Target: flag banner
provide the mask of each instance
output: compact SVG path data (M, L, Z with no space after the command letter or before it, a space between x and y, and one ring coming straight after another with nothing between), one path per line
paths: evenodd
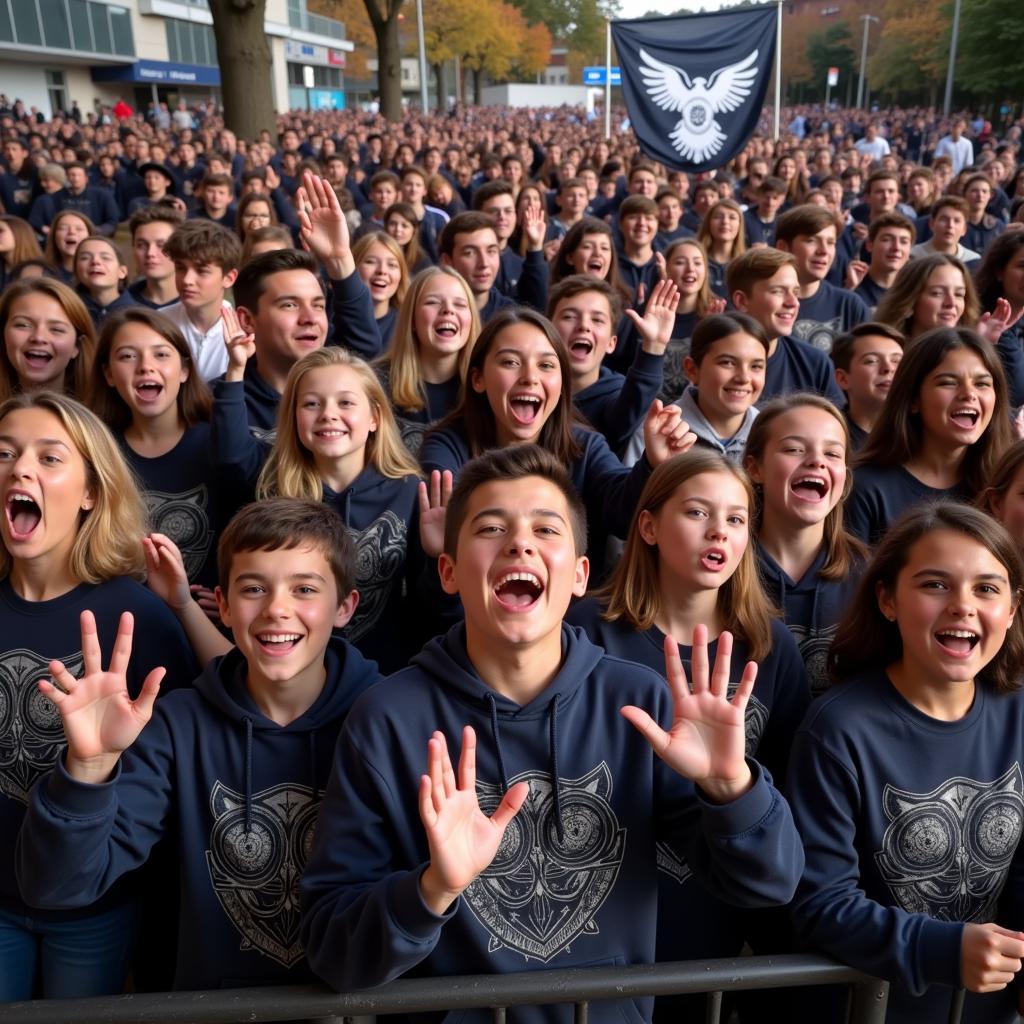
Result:
M631 123L643 152L670 167L696 173L722 167L742 149L757 127L773 66L778 13L775 3L757 7L719 13L614 21L610 24L621 70L622 87Z

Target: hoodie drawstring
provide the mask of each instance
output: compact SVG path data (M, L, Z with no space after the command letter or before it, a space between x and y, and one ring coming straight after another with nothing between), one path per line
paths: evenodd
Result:
M499 734L496 702L492 693L487 693L485 696L489 706L491 723L492 737L494 743L502 790L502 796L506 793L509 787L508 779Z
M244 716L243 720L245 724L246 735L245 750L245 833L251 833L252 829L252 748L253 726L252 719L248 716Z
M313 792L313 801L318 802L320 795L316 767L316 735L315 731L308 732L310 764L310 776L311 788Z

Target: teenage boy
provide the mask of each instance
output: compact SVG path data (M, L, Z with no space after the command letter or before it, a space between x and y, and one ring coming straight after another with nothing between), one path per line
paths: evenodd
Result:
M581 177L572 177L560 182L557 199L558 215L552 219L552 225L555 230L553 237L558 238L564 237L571 227L580 222L587 213L590 200L586 183Z
M697 234L708 212L718 202L720 197L717 183L712 180L706 180L698 183L693 190L690 208L683 214L682 221L683 226L692 234Z
M378 680L377 667L331 631L347 624L356 609L354 546L340 517L321 502L275 499L244 507L220 538L218 606L235 644L213 660L191 687L179 688L154 704L164 670L150 672L136 701L129 700L124 676L132 649L132 617L123 617L108 671L101 665L90 616L83 615L84 672L77 679L60 663L50 664L54 682L39 685L63 718L67 752L33 790L20 842L18 872L23 892L35 907L70 908L91 905L120 877L144 864L156 844L167 838L177 846L181 899L175 988L192 990L223 986L299 983L310 978L299 935L298 887L340 725L356 697ZM175 598L193 604L186 585Z
M683 215L683 204L681 198L675 190L670 188L662 188L658 193L656 199L658 210L658 229L654 244L656 251L663 253L674 240L691 236L694 232L682 223Z
M752 208L748 207L744 213L744 222L747 244L751 246L760 245L773 246L775 239L775 228L778 214L786 195L786 184L776 176L766 176L756 191L756 205Z
M401 182L397 175L390 171L384 170L375 173L370 180L368 189L369 203L360 210L363 220L356 234L357 238L369 233L385 230L384 217L386 210L398 200Z
M881 215L870 224L865 247L870 262L852 261L848 271L850 283L863 274L853 293L861 298L872 313L893 283L899 272L908 261L915 238L915 230L913 222L898 212Z
M983 255L991 241L1005 230L1005 222L1000 218L987 212L993 196L992 185L987 174L977 173L968 177L963 186L963 196L968 205L966 233L963 242L966 248L977 252Z
M440 240L441 263L457 270L470 286L483 325L500 309L520 302L541 311L546 307L548 272L543 253L546 224L542 211L530 210L524 216L524 228L528 247L515 288L515 299L503 294L496 287L501 262L500 246L492 217L481 211L465 212L452 218L442 232Z
M89 185L88 170L84 164L76 161L65 165L67 185L51 195L42 194L33 202L29 216L29 222L39 235L49 234L51 222L59 211L72 210L86 214L94 225L96 233L113 237L118 225L119 213L116 201L112 193L105 189Z
M28 219L34 198L41 192L36 166L29 156L29 150L22 139L16 136L3 139L3 169L0 173L0 206L9 215Z
M474 193L472 199L472 209L491 216L500 247L500 264L495 286L501 294L513 298L518 281L522 273L524 257L507 244L516 227L516 214L514 193L511 185L504 178L482 184Z
M173 262L179 302L162 310L182 331L191 349L197 373L207 382L225 371L227 361L221 317L227 290L231 288L237 276L241 255L241 245L235 233L209 221L199 219L187 221L175 230L167 240L165 252Z
M658 883L656 842L686 849L688 864L712 890L740 906L786 902L796 885L804 858L786 804L773 788L764 769L744 757L743 714L754 676L747 671L731 704L717 673L713 687L699 667L690 693L674 641L666 639L667 676L608 656L563 619L572 596L583 596L588 580L586 514L563 465L538 446L522 445L490 452L464 466L448 506L439 572L444 590L461 598L466 621L428 644L409 667L360 699L343 731L303 883L303 937L312 969L337 989L374 986L408 972L431 976L560 968L600 962L642 963L654 960ZM650 1017L646 999L639 1004L603 1004L590 1010L601 1020ZM456 769L448 749L461 750Z
M836 287L825 280L835 259L838 230L837 220L827 208L811 204L805 204L791 209L779 217L776 229L776 248L793 256L798 276L800 305L798 316L791 333L797 339L808 343L826 353L830 351L833 337L870 318L869 310L861 299L848 290Z
M966 233L969 208L967 201L960 196L950 195L941 195L933 205L929 220L931 236L928 240L917 244L911 250L911 256L916 257L935 254L942 254L953 256L965 264L970 264L980 260L980 254L967 248L961 242Z
M615 331L621 315L620 300L614 289L605 281L586 275L571 275L555 285L549 300L548 315L565 344L569 354L573 403L591 425L605 436L611 450L621 455L626 444L639 428L641 434L645 415L661 389L666 348L671 338L678 301L678 291L672 282L664 281L655 286L642 318L632 309L628 313L641 339L635 359L624 376L604 364L604 357L614 351L617 339Z
M659 277L653 245L658 229L658 208L654 199L641 195L632 195L623 200L619 210L619 224L622 240L622 247L619 253L619 269L621 279L632 295L636 304L641 307Z
M201 181L197 194L197 201L191 214L193 218L209 220L228 229L234 229L236 212L233 202L234 192L234 181L229 174L207 173Z
M174 195L175 181L170 171L162 164L149 162L142 165L138 170L144 189L144 194L135 196L129 200L127 211L130 216L140 209L153 204L164 202Z
M971 141L964 135L967 125L963 118L956 118L952 124L949 134L942 137L936 146L933 156L933 160L945 157L951 161L951 168L953 177L959 174L963 168L971 166L974 162L974 150Z
M126 289L136 303L152 309L164 311L179 300L175 279L174 261L167 255L166 246L171 236L183 223L182 213L170 206L161 203L136 209L129 220L135 267L143 275Z
M894 374L903 354L904 339L902 334L894 328L877 322L865 322L835 339L831 355L837 383L847 397L843 411L850 434L852 451L859 451L873 427L889 394Z
M845 399L835 382L832 363L825 353L790 336L798 316L800 286L794 256L772 248L757 247L731 261L727 273L727 284L734 308L751 316L761 324L769 343L765 380L761 401L796 391L811 391L825 396L841 407Z
M401 198L413 208L420 223L420 241L431 262L436 264L439 258L438 240L440 233L449 219L448 215L442 211L424 204L424 199L427 194L428 174L418 165L411 165L402 169L400 180Z

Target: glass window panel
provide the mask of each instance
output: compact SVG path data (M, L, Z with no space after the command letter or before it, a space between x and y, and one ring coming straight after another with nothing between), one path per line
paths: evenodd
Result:
M218 62L216 38L211 26L204 26L204 31L207 41L207 46L208 62L210 66L217 66Z
M13 7L15 31L17 42L24 45L43 45L39 22L37 4L32 0L15 0Z
M70 26L64 0L39 0L46 45L51 48L72 49Z
M89 8L90 18L96 51L102 53L112 53L113 49L108 20L108 14L106 4L90 3Z
M10 42L14 42L14 32L8 0L0 0L0 40Z
M88 10L86 0L68 0L68 6L70 14L74 49L93 52L95 48L93 42Z
M127 9L116 7L110 7L109 10L114 52L121 55L134 56L134 45L130 14Z

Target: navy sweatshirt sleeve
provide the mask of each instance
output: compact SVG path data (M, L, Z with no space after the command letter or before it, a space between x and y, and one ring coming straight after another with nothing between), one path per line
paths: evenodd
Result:
M574 435L585 451L572 468L573 480L587 508L589 521L592 525L603 524L612 535L622 538L627 536L631 520L644 487L653 469L644 454L631 469L624 466L611 450L602 434L590 431L577 430Z
M439 471L451 470L456 479L462 466L470 457L470 451L462 435L450 429L432 431L426 435L420 453L420 460L425 476L435 469Z
M542 313L546 311L548 296L548 266L542 250L538 251L530 251L525 254L519 279L516 285L515 296L518 303L529 306Z
M250 486L254 484L269 453L269 448L254 437L249 430L245 399L244 381L232 382L219 379L214 382L214 404L211 425L211 457L215 468L227 475L230 483Z
M1015 408L1024 404L1024 337L1018 324L1003 333L996 344L996 350L1002 363L1007 382L1010 406Z
M333 334L328 343L343 346L367 360L377 357L382 352L382 341L374 313L371 296L358 272L353 272L345 279L331 279L332 300L331 311L331 326Z
M662 387L665 356L651 354L638 349L633 363L622 382L619 390L604 396L603 400L586 407L579 405L587 418L605 437L613 451L618 452L628 443L642 423L647 412Z

